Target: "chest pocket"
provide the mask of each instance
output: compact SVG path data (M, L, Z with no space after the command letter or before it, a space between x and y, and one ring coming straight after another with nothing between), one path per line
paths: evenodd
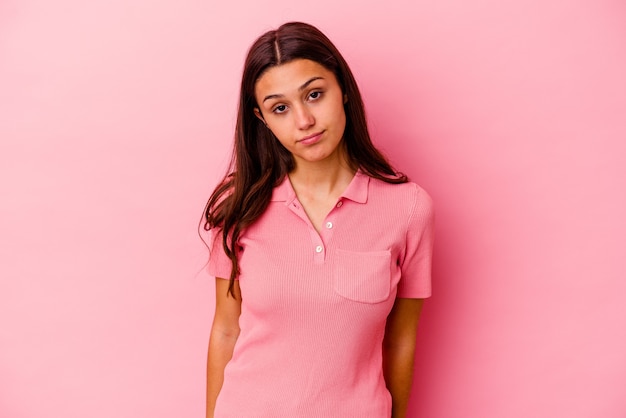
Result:
M343 297L354 301L368 303L378 303L384 301L389 297L391 283L391 251L357 252L337 249L333 273L333 283L334 291Z

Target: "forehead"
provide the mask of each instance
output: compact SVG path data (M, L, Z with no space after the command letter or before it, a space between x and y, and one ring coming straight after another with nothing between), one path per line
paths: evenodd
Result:
M255 95L258 96L269 94L287 94L296 90L313 77L322 77L328 81L337 81L333 73L317 62L305 59L298 59L272 67L265 71L257 81L255 85Z

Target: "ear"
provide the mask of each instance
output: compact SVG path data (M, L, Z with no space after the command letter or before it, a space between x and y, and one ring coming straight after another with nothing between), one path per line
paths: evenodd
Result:
M256 117L262 121L266 126L267 124L264 119L259 108L255 107L254 109L254 113Z
M345 105L348 101L348 97L347 94L344 94L343 98L343 102Z

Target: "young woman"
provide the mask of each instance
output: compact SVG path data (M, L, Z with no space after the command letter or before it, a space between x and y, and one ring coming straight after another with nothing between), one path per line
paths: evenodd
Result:
M430 296L430 273L432 238L432 203L426 192L394 169L374 147L368 133L361 96L349 67L334 45L319 30L305 23L291 22L261 36L250 48L243 70L232 169L207 202L202 227L210 232L209 273L216 277L216 310L210 337L208 359L207 417L316 417L405 417L412 379L417 324L423 299Z

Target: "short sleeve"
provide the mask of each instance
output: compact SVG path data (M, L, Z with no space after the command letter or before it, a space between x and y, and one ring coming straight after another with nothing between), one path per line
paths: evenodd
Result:
M214 228L209 231L209 248L210 254L207 269L208 273L213 276L226 279L230 278L232 267L232 263L224 251L222 237L222 230L218 228Z
M404 298L426 298L431 296L431 272L434 232L434 209L432 200L428 194L417 185L417 190L415 203L409 220L407 229L405 254L401 264L401 278L398 285L397 297Z

